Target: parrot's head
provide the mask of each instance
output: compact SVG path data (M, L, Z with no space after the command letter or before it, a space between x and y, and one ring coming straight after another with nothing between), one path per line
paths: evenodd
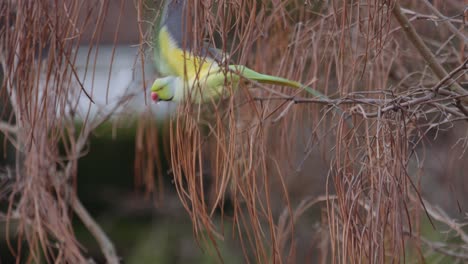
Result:
M176 87L179 84L180 78L170 76L162 78L160 78L156 79L153 84L151 88L151 96L152 100L156 102L161 101L171 101L174 99Z

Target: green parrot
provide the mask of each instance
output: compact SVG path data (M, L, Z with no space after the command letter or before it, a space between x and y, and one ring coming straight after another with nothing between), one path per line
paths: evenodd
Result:
M222 62L222 55L220 51L211 47L204 47L198 56L191 51L190 43L187 43L190 37L185 37L183 30L187 31L186 14L187 0L166 0L158 28L155 32L154 40L155 44L154 51L156 68L163 77L155 80L151 88L151 97L153 101L172 101L179 102L189 99L195 103L204 103L228 95L228 89L224 88L229 85L232 87L231 91L235 91L242 79L264 83L285 86L304 90L316 97L323 99L329 99L318 91L294 81L279 77L259 73L242 65L230 65L226 68Z

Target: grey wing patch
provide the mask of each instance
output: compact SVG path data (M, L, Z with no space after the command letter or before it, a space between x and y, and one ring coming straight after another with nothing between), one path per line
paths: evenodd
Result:
M193 52L192 39L191 40L193 30L189 27L195 23L188 23L189 16L187 8L187 0L166 0L160 27L161 28L165 26L170 35L171 35L175 45L180 48ZM211 43L204 42L200 50L195 51L195 55L202 57L209 58L219 63L225 62L226 57L220 50L215 48Z
M189 30L187 27L187 22L186 0L167 0L164 9L163 13L163 17L161 21L160 28L165 26L175 42L178 47L183 47L183 42L188 40L185 38Z
M204 42L204 45L202 51L202 56L206 56L213 59L215 61L220 64L221 64L227 60L229 59L227 55L220 50L214 47L210 43L206 42Z

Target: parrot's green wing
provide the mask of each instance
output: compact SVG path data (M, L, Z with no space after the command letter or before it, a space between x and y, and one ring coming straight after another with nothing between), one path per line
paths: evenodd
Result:
M218 71L208 74L189 84L191 92L191 99L197 103L206 102L214 99L215 100L221 97L222 98L230 94L237 86L240 77L236 74L231 72L225 72L218 70ZM226 88L226 85L231 85L231 88Z

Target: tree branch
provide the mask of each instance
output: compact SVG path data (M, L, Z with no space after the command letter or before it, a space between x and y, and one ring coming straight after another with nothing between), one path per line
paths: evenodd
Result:
M441 22L445 24L453 34L454 34L461 40L466 44L467 42L468 44L468 38L453 25L448 17L445 16L427 0L422 0L423 3L439 18L441 18Z
M401 8L398 1L394 1L394 6L392 9L393 14L403 29L405 33L408 38L412 43L420 54L426 61L431 69L439 79L444 79L448 74L441 64L437 61L434 55L426 45L418 34L413 26L402 12ZM468 95L468 92L461 87L457 82L454 82L450 89L462 95ZM468 97L462 97L461 100L468 103Z
M76 213L83 223L91 233L96 240L100 247L105 257L108 264L115 264L119 263L119 259L116 253L115 247L112 242L105 233L96 221L92 217L83 205L75 193L73 193L71 199L70 203L75 213Z

